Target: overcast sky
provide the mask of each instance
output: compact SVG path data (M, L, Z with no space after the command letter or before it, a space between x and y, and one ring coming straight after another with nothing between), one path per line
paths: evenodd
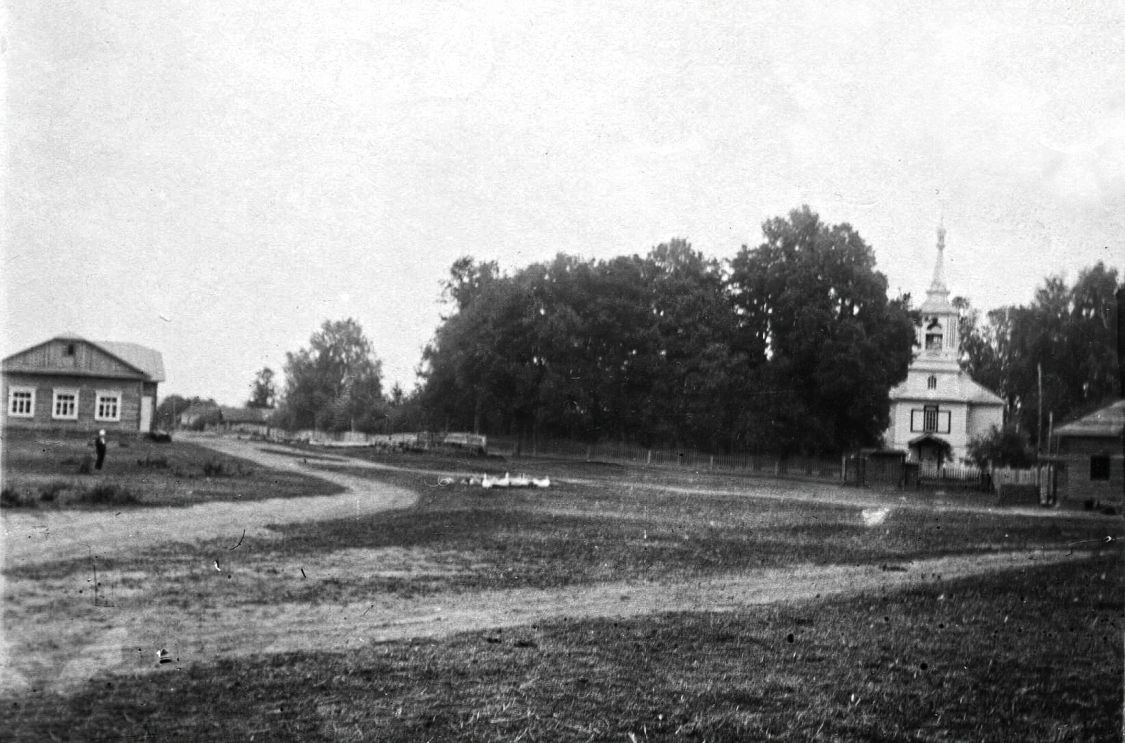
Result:
M263 2L46 2L11 0L2 41L7 149L2 267L4 356L63 332L151 346L163 352L168 378L160 393L201 394L232 405L245 400L254 371L266 364L276 369L327 319L359 319L383 361L386 383L412 387L421 349L439 323L441 283L454 259L466 253L514 269L563 252L594 258L645 252L659 242L682 236L710 257L727 258L761 239L760 223L807 202L829 223L850 222L871 245L892 289L922 294L932 271L937 221L948 228L946 274L951 289L982 309L1028 301L1046 274L1076 274L1099 260L1125 266L1125 3L911 3L825 8L824 2L607 3L310 3L314 9Z

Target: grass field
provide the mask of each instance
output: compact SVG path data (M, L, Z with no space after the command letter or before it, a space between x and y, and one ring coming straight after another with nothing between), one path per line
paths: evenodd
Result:
M124 505L182 506L209 501L336 493L342 490L321 479L290 471L266 470L249 462L207 449L191 442L178 440L163 445L141 437L110 437L106 459L102 471L93 470L93 446L91 437L7 429L3 434L3 459L0 463L6 507L38 508L117 507Z
M1119 554L1120 520L1077 513L1012 513L903 500L902 496L684 472L543 461L529 465L556 480L549 490L486 491L439 484L439 473L517 470L507 461L395 456L392 471L341 467L336 453L294 452L313 474L321 467L416 490L420 498L411 508L321 522L276 524L268 537L160 545L97 561L108 601L99 606L74 588L89 579L88 560L49 560L4 570L19 613L6 601L4 623L49 626L62 635L113 631L153 621L237 626L241 640L254 635L254 623L336 614L367 603L391 613L425 605L468 606L494 597L633 584L668 591L668 601L638 615L609 618L567 612L520 627L485 621L463 629L376 642L356 637L346 653L328 646L328 629L296 622L312 638L270 639L274 652L236 651L138 671L109 669L72 686L52 685L48 666L31 687L7 695L0 709L13 739L456 740L1106 740L1120 733L1124 583ZM951 580L933 579L899 590L860 588L828 597L719 608L676 598L695 581L799 568L868 565L895 572L938 555L973 556L1092 548L1096 556L1061 564ZM860 513L871 499L888 510L881 524L866 526ZM32 646L57 659L51 638L36 637Z

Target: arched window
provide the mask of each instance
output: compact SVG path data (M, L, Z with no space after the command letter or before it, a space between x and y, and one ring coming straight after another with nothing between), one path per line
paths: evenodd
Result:
M937 388L937 379L935 375L930 375L927 381L927 388L932 390Z

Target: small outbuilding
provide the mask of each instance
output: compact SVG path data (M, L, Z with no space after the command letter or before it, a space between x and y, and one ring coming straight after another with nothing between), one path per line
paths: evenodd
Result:
M1123 497L1123 480L1125 476L1125 458L1123 454L1123 436L1125 432L1125 400L1120 400L1056 429L1053 435L1052 447L1056 454L1052 457L1057 473L1054 485L1059 501L1087 501L1096 504L1111 502L1120 503Z
M147 432L152 429L158 384L165 380L162 356L155 350L133 343L91 341L74 335L61 335L2 359L2 369L4 404L2 422L3 427L91 431L102 429L123 432Z

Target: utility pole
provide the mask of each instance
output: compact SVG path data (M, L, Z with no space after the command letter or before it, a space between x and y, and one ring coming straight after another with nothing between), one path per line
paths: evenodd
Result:
M1041 362L1037 364L1038 386L1038 410L1037 433L1037 455L1036 459L1037 481L1037 485L1041 498L1042 490L1042 435L1043 431L1042 422L1043 411L1042 400L1042 365Z

